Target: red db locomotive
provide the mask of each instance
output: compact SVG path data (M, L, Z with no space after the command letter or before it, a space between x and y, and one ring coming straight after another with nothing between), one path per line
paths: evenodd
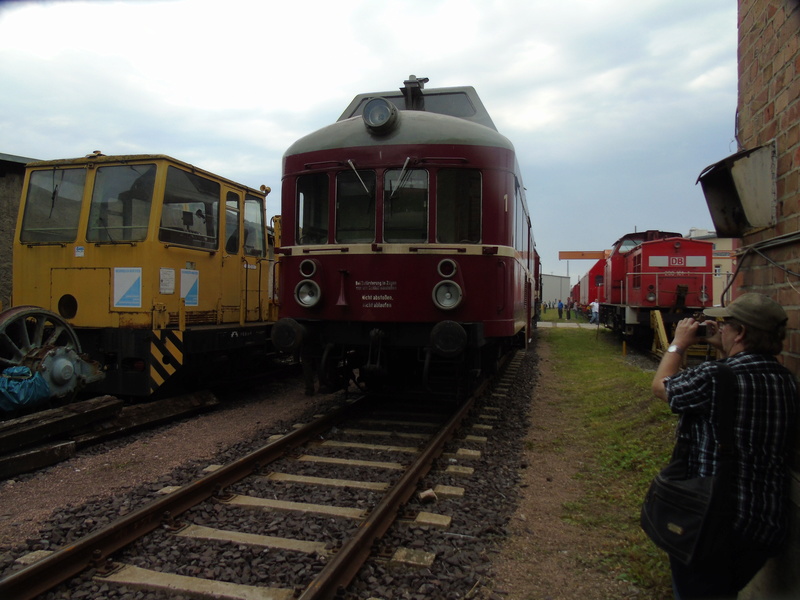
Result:
M677 233L650 230L623 235L613 246L609 257L605 259L602 283L596 288L600 302L600 322L632 338L640 338L644 341L651 336L650 317L653 311L660 311L665 323L672 323L712 305L713 276L712 267L712 242L685 238ZM597 283L596 264L592 271L595 276L586 281Z

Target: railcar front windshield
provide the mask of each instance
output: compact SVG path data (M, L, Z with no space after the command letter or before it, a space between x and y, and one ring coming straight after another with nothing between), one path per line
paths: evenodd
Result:
M426 170L420 169L392 169L386 171L384 175L384 240L388 242L423 242L428 240L428 174Z
M295 236L297 244L305 245L312 244L326 244L328 239L328 221L329 201L328 178L326 173L298 176L297 183L297 216Z
M168 170L159 234L160 241L209 250L218 249L218 216L221 190L218 182L170 166Z
M50 243L71 242L76 241L87 170L82 168L58 169L54 168L49 170L34 171L30 173L20 237L22 243Z
M99 167L96 172L87 231L87 240L94 242L119 242L140 241L146 238L150 216L155 178L157 168L155 164L143 164L139 165L122 165Z
M336 199L336 241L340 243L360 243L372 242L375 238L376 176L374 171L361 170L340 172L337 176Z
M481 196L482 184L481 171L474 169L440 169L437 175L436 218L437 239L438 243L479 243L481 238Z

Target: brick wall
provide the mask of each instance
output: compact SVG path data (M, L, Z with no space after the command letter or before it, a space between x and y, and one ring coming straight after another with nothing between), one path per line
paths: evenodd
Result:
M741 240L746 247L800 231L800 0L739 0L739 38L738 55L739 89L737 129L740 148L749 149L775 141L778 155L776 223L774 227L747 235ZM783 361L796 375L800 375L800 276L800 236L788 236L781 244L760 249L762 254L748 254L739 282L742 291L758 291L773 297L785 307L789 316L789 331L784 347ZM748 588L740 595L740 599L800 598L800 571L796 568L800 561L800 449L795 450L792 499L793 518L791 542L785 554L771 561Z

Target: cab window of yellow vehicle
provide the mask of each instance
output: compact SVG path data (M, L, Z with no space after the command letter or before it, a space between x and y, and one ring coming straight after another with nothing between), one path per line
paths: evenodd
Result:
M481 171L474 169L440 169L437 175L436 219L437 241L441 243L479 243L481 239L481 190L482 186Z
M372 242L375 238L375 188L376 176L374 172L364 170L356 172L351 170L342 172L337 175L336 200L336 241L340 243L355 242Z
M245 204L244 225L245 229L244 236L244 246L245 254L252 256L262 257L266 256L266 247L264 217L265 213L263 199L259 197L251 195L247 195L245 199Z
M58 169L54 168L50 170L34 171L30 173L20 237L20 241L24 243L71 242L76 240L86 173L84 168L66 169Z
M325 244L328 240L328 225L329 203L328 177L325 172L297 177L297 215L296 244Z
M218 182L169 166L168 171L159 231L159 240L163 242L210 250L218 249L218 216L221 189Z
M420 169L395 169L387 170L384 176L384 241L391 242L423 242L427 240L428 234L427 228L428 218L427 212L428 202L428 176L427 171Z
M225 237L225 251L229 254L237 254L239 250L239 202L240 196L235 192L230 191L227 193L226 204L225 227L226 228Z
M87 232L87 240L94 242L117 242L140 241L146 238L152 201L156 170L156 164L101 166L96 172Z

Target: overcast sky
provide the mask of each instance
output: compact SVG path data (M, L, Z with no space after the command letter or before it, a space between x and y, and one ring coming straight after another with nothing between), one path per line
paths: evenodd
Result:
M410 74L431 79L426 87L475 86L497 127L515 145L527 193L535 237L546 274L571 275L573 282L591 267L591 261L558 261L559 250L606 250L619 237L634 230L659 229L687 234L691 227L713 229L697 176L707 166L735 152L737 4L729 0L361 0L224 0L0 2L0 152L39 159L78 157L100 149L104 154L164 153L256 188L265 183L273 189L268 202L268 217L279 212L281 156L294 140L336 120L356 93L398 89Z

